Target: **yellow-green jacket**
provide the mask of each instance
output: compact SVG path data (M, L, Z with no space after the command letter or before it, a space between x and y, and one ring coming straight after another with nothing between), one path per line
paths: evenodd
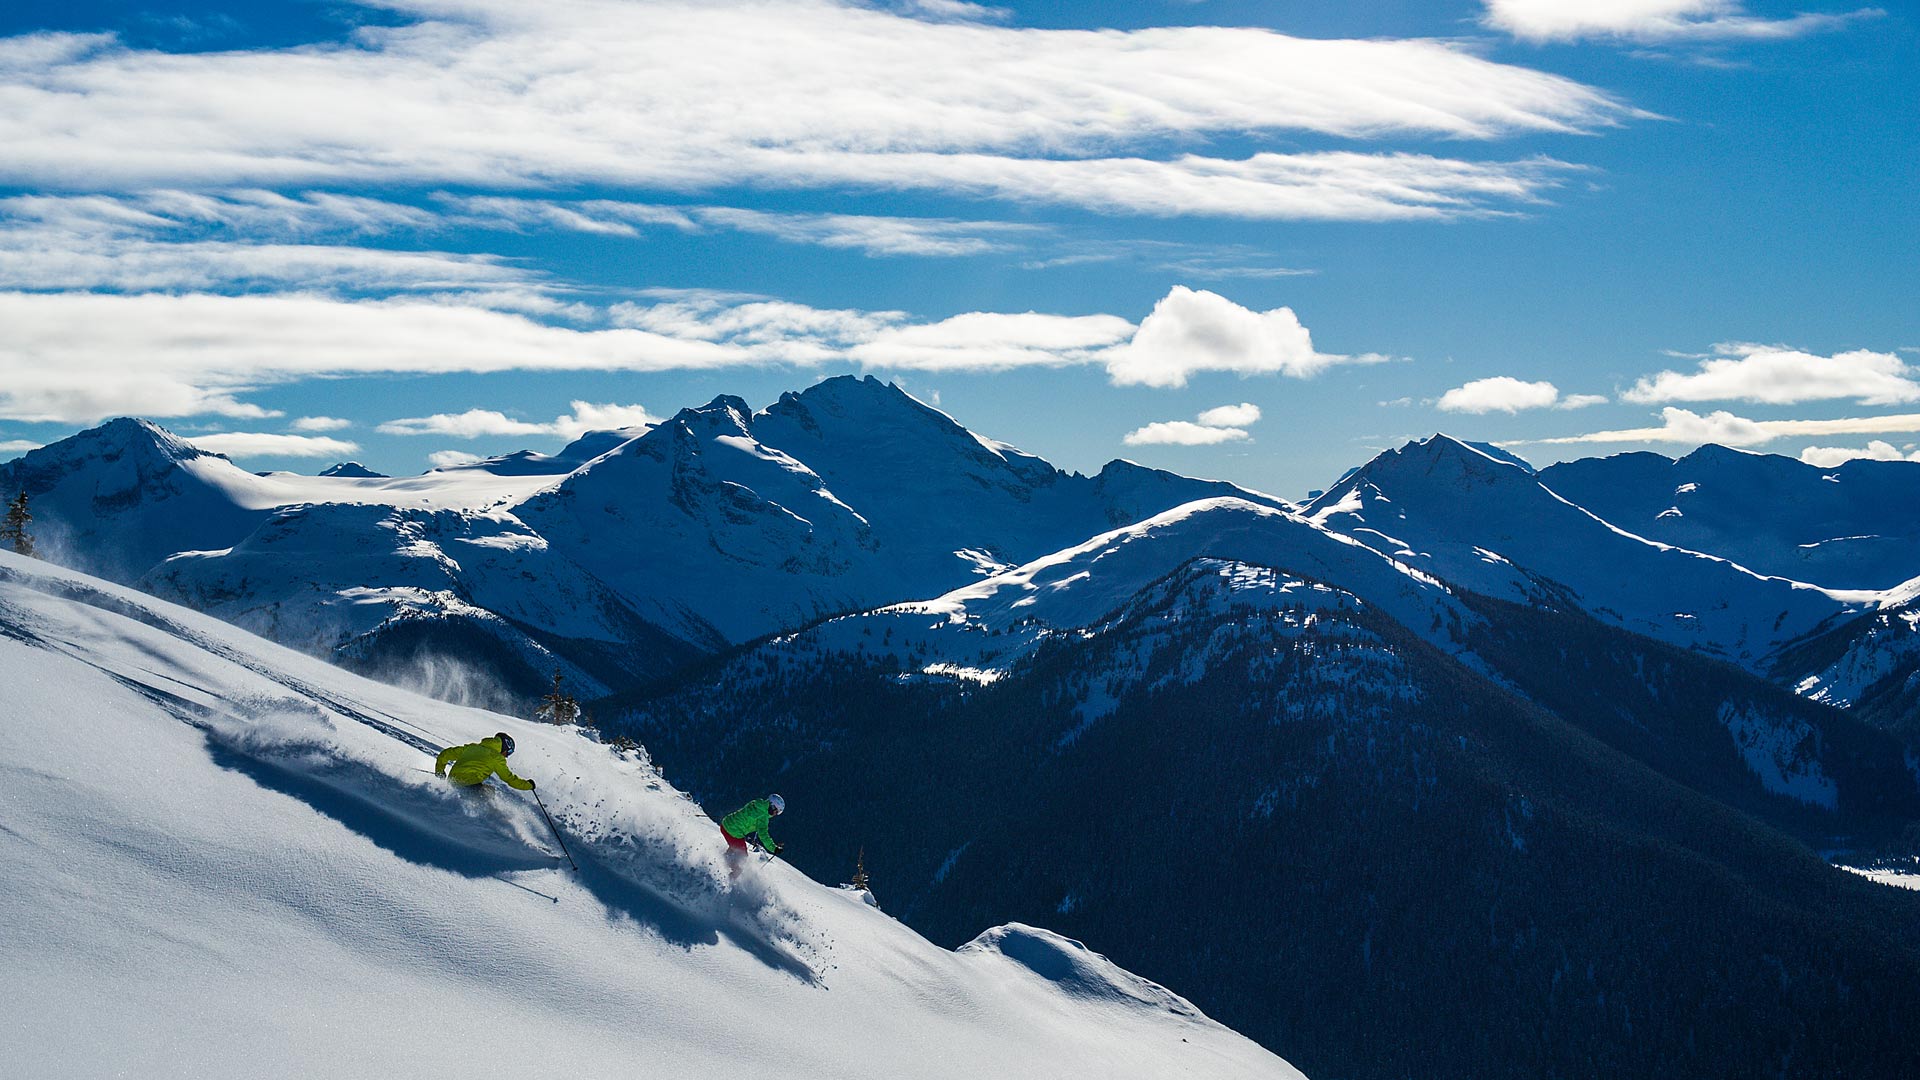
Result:
M475 743L447 748L440 753L436 762L435 775L446 775L453 783L465 786L481 785L491 775L496 775L509 786L519 790L530 790L534 786L532 782L514 774L509 767L498 738L488 737Z

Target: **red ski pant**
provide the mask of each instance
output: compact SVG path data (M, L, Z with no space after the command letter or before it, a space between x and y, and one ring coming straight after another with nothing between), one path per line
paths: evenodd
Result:
M725 839L729 848L738 850L745 852L749 850L747 843L744 839L735 837L729 833L722 827L720 831Z

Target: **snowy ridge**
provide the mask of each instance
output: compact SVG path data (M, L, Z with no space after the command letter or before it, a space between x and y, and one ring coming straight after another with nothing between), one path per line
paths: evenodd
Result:
M1318 524L1355 537L1402 562L1483 594L1535 605L1569 601L1600 619L1653 638L1720 656L1759 672L1779 649L1881 601L1882 593L1862 590L1838 591L1756 573L1723 558L1651 541L1620 528L1555 493L1522 468L1440 435L1381 455L1310 505L1305 512Z
M1541 473L1543 484L1608 520L1646 537L1731 559L1763 573L1847 589L1884 589L1920 574L1920 462L1856 460L1825 469L1790 458L1707 445L1677 460L1650 453L1634 453L1555 464Z
M1265 496L1115 461L1093 478L1063 472L1006 444L985 440L891 385L844 376L783 397L762 413L727 395L654 426L588 433L554 456L525 452L397 479L342 465L319 477L250 474L143 421L116 421L3 466L33 497L45 554L128 581L280 641L439 693L462 680L436 674L449 667L506 666L484 695L454 698L505 704L561 670L580 692L593 696L661 674L694 655L830 615L936 593L1202 495Z
M1076 942L1017 924L990 931L957 953L939 950L851 893L815 885L776 860L729 886L712 821L660 779L641 754L617 752L571 732L445 704L357 678L184 609L66 571L0 554L0 687L17 736L0 742L8 874L0 879L11 1004L0 1023L23 1075L233 1077L325 1071L345 1075L470 1076L473 1057L435 1034L485 1032L486 1068L511 1074L624 1075L636 1067L679 1077L844 1076L848 1046L859 1045L862 1068L899 1076L1298 1077L1284 1062L1209 1020L1177 994L1123 972ZM518 793L458 794L427 773L435 748L500 729L516 736L515 769L535 778L582 871L561 872L536 810Z
M759 414L728 395L681 413L513 510L558 551L609 584L648 618L693 640L735 643L832 615L943 592L983 572L1044 555L1112 527L1208 495L1232 495L1257 503L1262 497L1230 486L1114 462L1093 479L1059 471L1041 459L977 436L945 414L876 379L845 376L785 396Z
M1457 603L1444 586L1347 538L1329 533L1293 513L1232 498L1198 500L936 598L831 619L750 650L729 672L730 693L848 665L879 663L904 677L983 685L996 682L1041 648L1063 637L1094 638L1126 626L1126 640L1099 672L1083 672L1087 696L1075 712L1082 727L1103 718L1130 695L1202 678L1220 658L1234 653L1250 639L1298 642L1310 637L1328 650L1307 674L1320 686L1352 690L1347 701L1389 701L1412 693L1397 673L1399 662L1370 634L1348 626L1349 615L1373 607L1479 671L1483 665L1462 644L1478 618ZM1199 640L1188 629L1227 619L1221 630ZM1302 699L1318 691L1302 684Z

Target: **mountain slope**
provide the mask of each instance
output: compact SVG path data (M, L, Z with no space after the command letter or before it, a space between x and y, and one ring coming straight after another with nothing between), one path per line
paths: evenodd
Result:
M318 504L281 511L229 549L174 555L137 581L142 588L280 642L447 700L508 710L543 691L556 670L581 694L596 695L664 672L696 655L686 644L650 626L606 586L563 559L548 558L545 541L505 512L437 511L354 504Z
M889 384L847 376L828 380L755 413L739 398L721 397L699 409L687 409L513 510L562 554L611 586L648 619L702 645L735 643L832 614L945 591L972 579L1059 549L1117 525L1202 497L1224 495L1285 505L1239 488L1116 463L1094 478L1067 473L1009 446L985 440Z
M1835 593L1783 579L1764 577L1717 558L1648 541L1618 528L1556 494L1523 469L1440 435L1381 455L1312 502L1305 512L1327 528L1352 536L1409 565L1487 596L1535 604L1569 603L1594 616L1637 633L1718 656L1754 671L1765 671L1777 650L1871 607L1878 598L1868 593Z
M1270 555L1297 559L1313 526L1254 508L1199 504L933 601L837 619L771 639L660 691L624 701L623 720L678 782L723 803L743 792L741 778L778 773L783 791L819 810L790 826L800 866L835 865L862 845L882 896L916 928L953 943L981 920L1036 918L1126 941L1115 957L1139 971L1195 988L1196 1002L1315 1072L1351 1077L1750 1076L1789 1060L1810 1075L1896 1076L1920 1045L1904 1011L1920 1004L1920 896L1862 886L1776 826L1898 829L1916 813L1914 782L1883 735L1880 760L1850 759L1875 737L1855 723L1829 750L1794 727L1823 710L1727 665L1653 645L1658 672L1626 640L1592 652L1595 674L1563 662L1482 677L1461 661L1498 662L1497 607L1460 616L1473 655L1454 643L1456 595L1338 537L1427 604L1417 635L1386 614L1397 589L1371 589L1380 603L1292 570L1228 557L1271 527ZM1530 631L1571 639L1575 615L1546 612ZM1835 810L1802 799L1809 777L1835 786ZM1565 716L1534 703L1560 682ZM1200 557L1179 561L1174 539L1199 540Z
M260 496L272 483L244 471L223 456L204 452L147 421L121 418L0 464L0 490L30 495L36 539L44 556L120 580L129 580L176 551L225 546L257 525L267 515Z
M1707 445L1675 461L1649 452L1557 463L1539 474L1546 487L1639 536L1727 558L1758 572L1845 589L1887 589L1920 575L1920 463L1859 460L1824 469L1789 458Z
M712 821L660 780L641 755L617 752L566 731L431 701L357 678L194 613L71 573L0 553L0 702L13 726L0 747L6 805L0 902L10 1004L0 1019L12 1069L34 1077L336 1075L470 1076L475 1069L518 1075L844 1076L854 1047L862 1070L923 1077L996 1075L1298 1077L1288 1065L1207 1019L1183 999L1048 931L1011 923L943 952L848 892L819 887L776 861L728 886ZM564 874L549 853L544 822L519 795L459 796L424 771L438 745L502 729L521 743L514 766L535 778L582 871Z

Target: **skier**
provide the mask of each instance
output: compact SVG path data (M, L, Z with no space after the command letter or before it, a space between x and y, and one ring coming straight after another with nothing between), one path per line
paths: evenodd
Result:
M731 859L744 855L749 849L747 839L754 836L761 847L771 855L778 855L783 846L772 839L769 829L771 817L784 812L784 799L777 793L764 798L753 800L724 818L721 823L721 830L728 846L728 854Z
M515 775L508 766L507 757L514 752L514 739L504 731L475 743L446 748L438 756L435 769L436 776L445 776L454 784L468 788L478 788L491 776L496 775L510 787L525 791L535 790L535 781Z

